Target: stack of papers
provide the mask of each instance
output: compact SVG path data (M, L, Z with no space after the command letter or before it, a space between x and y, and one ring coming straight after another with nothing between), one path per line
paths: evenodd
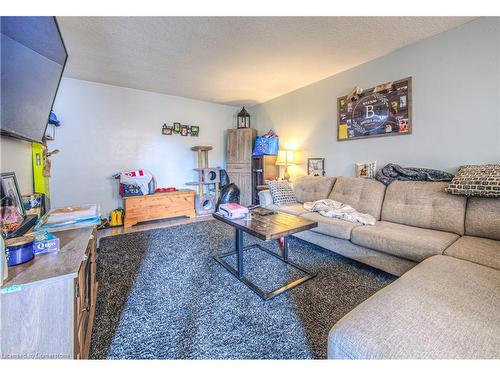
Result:
M91 205L86 205L72 206L50 210L40 219L33 229L35 231L46 230L56 228L92 225L100 223L100 210L98 205L93 204Z

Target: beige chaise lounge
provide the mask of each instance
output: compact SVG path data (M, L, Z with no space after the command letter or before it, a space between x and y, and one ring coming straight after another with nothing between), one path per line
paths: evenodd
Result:
M446 183L432 182L411 182L395 181L387 187L377 181L350 177L312 177L304 176L296 181L294 188L299 204L281 207L274 205L268 190L260 193L261 206L309 218L318 222L318 227L295 236L340 254L401 277L362 303L338 322L330 331L328 346L328 356L335 359L346 358L358 359L373 358L500 358L500 198L466 198L445 193ZM349 204L359 211L370 214L378 220L375 226L367 226L326 217L303 210L302 202L329 198Z

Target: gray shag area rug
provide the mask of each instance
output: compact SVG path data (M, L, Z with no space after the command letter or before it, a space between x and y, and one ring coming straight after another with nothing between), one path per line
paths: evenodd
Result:
M90 356L95 359L326 359L328 331L337 321L357 305L394 280L395 277L293 237L290 241L290 259L316 273L317 277L269 301L264 301L215 261L212 257L234 249L234 229L216 219L184 225L103 238L98 251L98 296ZM244 252L245 273L257 286L269 291L300 275L300 271L296 271L262 251L255 249ZM277 240L265 243L245 233L244 244L260 243L278 253L279 247ZM235 257L226 260L235 263Z

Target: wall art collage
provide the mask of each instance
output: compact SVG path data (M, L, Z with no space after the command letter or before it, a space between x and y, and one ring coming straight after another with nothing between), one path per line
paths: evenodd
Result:
M190 125L184 125L178 122L174 122L172 126L167 126L165 122L162 127L162 134L164 135L168 135L179 134L182 136L186 136L190 135L196 137L200 136L199 135L199 130L200 130L199 126Z

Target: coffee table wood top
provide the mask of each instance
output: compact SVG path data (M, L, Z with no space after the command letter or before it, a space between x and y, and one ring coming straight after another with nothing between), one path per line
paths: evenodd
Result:
M217 213L212 214L214 218L252 235L258 238L266 241L273 240L299 232L317 227L317 222L316 222L293 215L284 213L279 213L277 212L272 215L264 216L259 215L250 211L250 219L241 219L231 220Z

